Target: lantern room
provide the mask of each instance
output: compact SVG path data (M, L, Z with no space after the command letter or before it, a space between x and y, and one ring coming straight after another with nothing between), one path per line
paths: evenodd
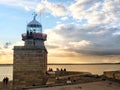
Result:
M22 40L31 39L37 40L35 39L44 40L45 41L47 37L47 35L42 33L42 26L36 19L37 14L34 14L33 20L27 24L27 32L24 34L22 34Z
M27 24L27 31L31 32L42 33L42 26L36 19L36 15L35 13L33 20Z

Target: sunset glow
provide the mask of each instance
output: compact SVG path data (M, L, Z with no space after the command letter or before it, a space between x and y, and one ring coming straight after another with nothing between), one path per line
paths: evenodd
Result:
M20 39L22 39L21 34L26 32L26 26L29 21L31 21L32 17L32 13L35 12L38 14L37 19L42 24L43 28L43 33L47 33L47 40L45 43L46 47L48 51L48 63L116 63L120 62L120 0L0 0L0 13L1 11L0 18L1 22L0 23L1 30L0 37L0 64L6 63L9 64L9 63L13 63L13 50L12 50L14 46L24 45L23 41Z

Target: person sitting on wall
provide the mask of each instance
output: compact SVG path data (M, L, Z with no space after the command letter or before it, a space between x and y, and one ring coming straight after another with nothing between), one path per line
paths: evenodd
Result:
M64 68L65 73L66 72L66 68Z

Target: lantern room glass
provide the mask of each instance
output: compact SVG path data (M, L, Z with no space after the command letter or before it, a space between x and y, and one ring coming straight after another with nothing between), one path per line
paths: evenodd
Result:
M27 31L32 32L38 33L42 33L42 27L29 27L28 25L27 30Z

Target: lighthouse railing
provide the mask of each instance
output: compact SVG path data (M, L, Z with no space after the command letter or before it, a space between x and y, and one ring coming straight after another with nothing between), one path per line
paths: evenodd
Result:
M24 33L23 35L22 33L22 40L28 39L30 37L33 39L39 39L46 40L47 38L47 34L40 33L36 33L28 34Z

